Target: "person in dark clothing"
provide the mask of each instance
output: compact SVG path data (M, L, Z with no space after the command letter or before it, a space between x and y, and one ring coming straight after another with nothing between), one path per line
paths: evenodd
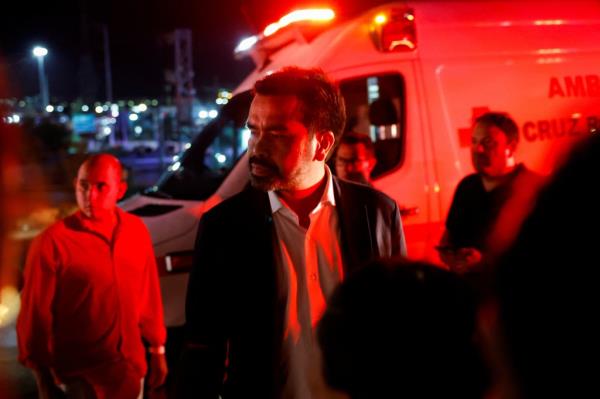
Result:
M194 398L291 398L308 399L315 397L316 349L312 330L325 308L325 301L343 277L374 257L389 257L406 253L399 210L395 202L384 194L366 186L342 181L334 177L325 163L341 133L345 120L344 102L339 91L321 71L287 67L257 81L248 119L251 134L248 145L248 157L251 187L226 200L205 214L200 221L186 300L186 342L179 388L180 396Z
M370 137L365 134L353 132L345 132L342 136L335 154L335 168L337 177L342 179L372 186L371 174L377 162L374 146Z
M483 255L488 249L488 241L499 215L507 201L514 195L516 185L526 184L532 187L537 186L540 178L521 164L516 163L514 154L519 140L518 129L514 121L506 114L490 112L478 117L475 121L472 133L472 144L471 148L472 160L476 172L467 176L458 184L446 221L446 229L438 247L441 260L453 270L459 272L465 272L481 262Z
M526 399L550 397L563 398L599 397L600 391L597 381L597 369L591 365L598 359L598 338L600 330L596 317L600 300L598 285L599 263L597 230L600 222L598 179L600 175L600 135L594 134L578 144L540 192L533 210L525 219L513 243L494 265L494 295L487 306L490 316L486 318L486 340L490 345L497 382L497 399L518 398Z

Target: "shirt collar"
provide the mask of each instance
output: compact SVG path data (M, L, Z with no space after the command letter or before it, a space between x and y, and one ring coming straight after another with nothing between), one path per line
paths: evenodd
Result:
M90 221L83 213L80 209L74 215L76 218L80 227L84 230L98 234L102 235L97 228L95 224ZM115 227L115 232L117 232L122 224L124 211L117 207L115 209L117 219L117 223Z
M327 180L326 187L324 191L323 195L319 203L315 209L318 209L322 206L326 204L330 204L331 206L335 206L335 200L334 191L331 172L328 166L325 164L325 177ZM274 214L284 207L278 196L275 191L268 191L269 200L272 214Z

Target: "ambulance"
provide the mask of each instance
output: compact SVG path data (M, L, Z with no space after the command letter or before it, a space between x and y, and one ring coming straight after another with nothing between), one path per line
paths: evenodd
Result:
M249 132L245 125L254 83L271 72L290 65L322 69L338 83L346 102L349 129L370 135L374 141L378 159L374 185L397 201L401 209L409 256L413 258L435 260L434 246L438 243L453 194L459 180L473 171L470 156L470 128L475 117L489 110L509 113L520 126L520 141L516 157L530 168L544 174L550 173L557 157L576 139L600 130L600 2L596 1L406 1L379 6L351 19L345 19L329 9L296 10L270 25L260 33L242 41L235 50L237 57L251 57L256 66L237 88L220 115L205 128L182 157L172 164L156 185L124 202L123 208L142 217L151 233L160 269L167 326L182 325L186 285L198 222L204 212L248 185L248 167L245 153ZM236 251L235 242L222 243L224 250Z

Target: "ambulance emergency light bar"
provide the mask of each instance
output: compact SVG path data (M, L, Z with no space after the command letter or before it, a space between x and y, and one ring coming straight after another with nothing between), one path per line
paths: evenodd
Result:
M243 39L234 50L234 54L237 56L247 52L253 48L258 42L273 35L282 29L292 24L300 22L317 23L325 23L329 22L335 18L335 12L330 9L322 8L324 9L306 9L296 10L284 16L278 21L270 24L264 29L262 33Z

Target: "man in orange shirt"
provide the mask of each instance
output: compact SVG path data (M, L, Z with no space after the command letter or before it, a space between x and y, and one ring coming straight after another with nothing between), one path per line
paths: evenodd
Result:
M156 266L149 233L141 220L117 208L116 203L125 193L126 185L121 179L122 169L118 160L111 155L101 154L90 157L81 166L74 184L79 211L50 227L32 242L25 269L25 283L22 295L22 306L17 325L20 361L35 371L41 398L52 398L61 394L61 389L79 397L134 399L142 396L142 382L147 370L145 349L142 339L149 343L150 371L147 377L147 384L150 389L163 385L167 372L164 350L166 335Z

